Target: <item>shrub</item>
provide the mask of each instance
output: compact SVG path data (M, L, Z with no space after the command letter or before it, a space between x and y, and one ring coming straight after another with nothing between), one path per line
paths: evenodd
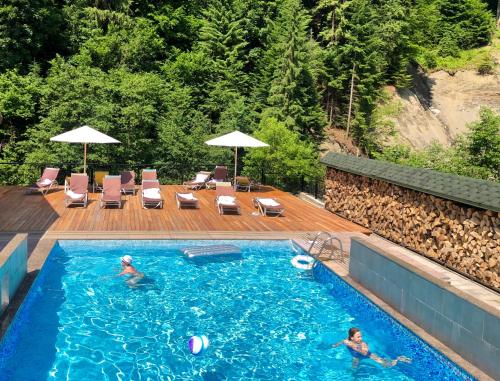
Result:
M453 35L451 31L449 31L440 40L438 48L439 48L439 52L442 56L446 57L447 56L458 57L460 51L456 37Z
M423 54L423 58L425 67L429 69L433 69L437 67L437 56L435 52L431 50L426 50Z
M495 63L492 56L490 55L486 55L480 62L478 66L477 70L480 75L489 75L494 74L495 67Z

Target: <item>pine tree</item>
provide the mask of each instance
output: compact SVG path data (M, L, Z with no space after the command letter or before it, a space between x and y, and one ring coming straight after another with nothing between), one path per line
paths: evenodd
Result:
M460 48L464 49L468 49L479 46L485 45L491 41L491 36L494 26L494 16L488 9L486 4L480 0L438 0L438 7L442 17L445 31L453 31Z
M273 111L280 120L285 122L287 126L300 132L305 136L309 135L317 139L321 137L324 120L323 113L319 105L319 98L316 85L316 80L321 68L321 61L319 55L319 47L308 34L309 24L311 19L298 0L287 0L283 3L279 17L271 33L268 47L269 78L271 78L269 93L267 100Z
M377 98L377 90L383 82L384 73L387 63L383 53L383 42L377 32L378 24L376 9L369 0L352 0L345 9L345 21L337 43L327 47L327 58L330 80L329 84L339 111L334 120L337 124L343 125L347 116L347 108L350 88L354 69L354 93L353 112L355 116L354 127L354 134L359 140L365 136L364 132L369 126L369 116Z
M213 60L218 81L225 81L224 85L229 89L243 91L246 84L246 79L243 70L246 63L245 51L244 49L247 44L246 39L246 32L243 27L244 22L241 5L237 2L234 3L230 0L212 0L204 15L200 36L199 48L202 52Z
M315 10L315 15L318 20L319 25L319 29L318 33L320 38L323 42L323 45L327 45L338 42L338 35L342 32L341 27L345 22L344 12L349 3L349 0L320 0Z

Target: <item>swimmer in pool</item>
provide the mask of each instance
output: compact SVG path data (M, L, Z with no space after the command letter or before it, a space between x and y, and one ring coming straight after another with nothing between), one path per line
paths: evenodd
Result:
M383 359L375 354L370 352L367 344L362 340L362 336L361 331L357 328L351 327L348 333L348 338L341 341L333 345L334 348L342 344L346 345L347 348L353 357L353 361L352 364L353 368L357 367L359 360L369 358L386 367L393 367L399 362L411 363L411 359L404 356L400 356L393 360L387 360Z
M128 275L129 277L127 281L127 283L131 286L135 286L143 277L144 279L144 273L137 271L137 269L132 265L133 259L130 255L126 255L121 258L122 271L116 276L121 276Z

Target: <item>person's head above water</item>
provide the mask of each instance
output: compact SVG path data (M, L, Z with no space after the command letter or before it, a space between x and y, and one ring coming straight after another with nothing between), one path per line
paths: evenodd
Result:
M121 257L121 262L125 264L130 265L132 264L133 260L132 256L128 255L124 255L126 256Z
M354 342L359 343L362 341L362 337L361 332L358 328L353 327L349 329L348 334L348 338L349 340Z

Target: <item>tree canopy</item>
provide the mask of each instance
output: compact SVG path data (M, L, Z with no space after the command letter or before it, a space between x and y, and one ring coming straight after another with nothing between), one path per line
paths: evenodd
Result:
M403 88L409 84L408 66L415 64L417 56L454 55L460 50L488 44L494 29L496 8L493 3L480 0L310 0L197 0L187 1L5 0L0 9L0 162L17 162L25 165L4 166L0 172L0 183L28 182L34 175L29 163L81 162L81 147L49 142L51 136L87 124L122 141L121 145L92 147L89 160L94 163L163 163L173 180L182 170L195 171L199 166L230 161L231 151L205 146L204 140L237 129L267 139L273 149L252 152L243 160L249 173L256 171L257 163L272 162L275 171L287 174L288 178L321 176L314 164L327 126L348 129L360 147L368 154L378 151L376 104L382 97L382 88L389 83ZM491 154L482 129L473 128L466 150L483 169L498 165L498 158ZM485 112L480 125L493 125L497 120ZM286 178L275 178L285 187Z

